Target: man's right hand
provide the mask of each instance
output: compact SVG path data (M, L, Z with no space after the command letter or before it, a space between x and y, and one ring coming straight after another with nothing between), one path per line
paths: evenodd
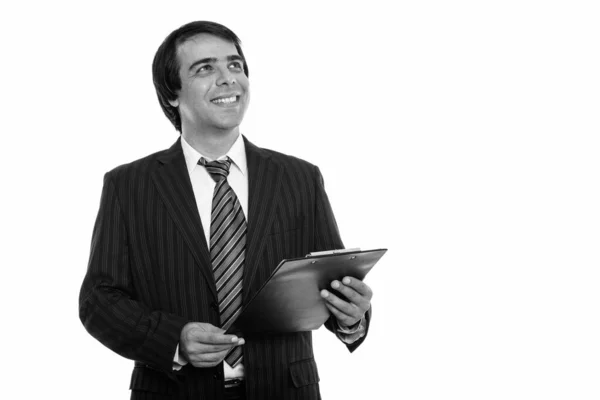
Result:
M195 367L211 367L219 365L232 347L245 344L244 339L231 334L224 334L224 330L208 323L192 322L184 326L180 335L180 339L179 352L185 359Z

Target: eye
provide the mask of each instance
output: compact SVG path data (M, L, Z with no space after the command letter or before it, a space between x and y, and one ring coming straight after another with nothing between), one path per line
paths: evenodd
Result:
M196 73L198 73L210 71L213 69L212 66L207 64L208 65L203 65L199 67L196 71Z
M234 61L229 64L229 68L233 70L237 70L241 71L243 68L243 63L239 61Z

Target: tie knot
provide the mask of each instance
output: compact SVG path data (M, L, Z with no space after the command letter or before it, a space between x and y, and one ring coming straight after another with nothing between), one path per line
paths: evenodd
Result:
M216 182L226 179L229 173L230 167L232 160L228 157L223 160L208 161L203 157L199 160L198 164L203 165L212 178Z

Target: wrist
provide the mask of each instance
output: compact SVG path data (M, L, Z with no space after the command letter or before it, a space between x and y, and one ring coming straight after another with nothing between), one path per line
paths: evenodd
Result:
M340 321L337 322L339 327L345 330L354 330L358 328L361 321L362 320L358 320L357 322L351 325L347 325L343 323Z
M353 324L349 326L344 324L340 321L336 320L337 326L337 331L344 334L353 334L361 331L364 330L364 323L363 325L364 316L360 320Z

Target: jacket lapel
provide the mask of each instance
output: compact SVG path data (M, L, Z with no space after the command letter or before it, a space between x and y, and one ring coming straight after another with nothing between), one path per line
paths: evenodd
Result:
M205 277L216 300L217 294L210 259L210 255L204 234L185 160L179 139L175 144L158 158L159 166L152 176L156 186L173 220L180 231L192 254Z
M249 202L246 258L243 282L243 300L245 304L253 293L252 283L255 278L266 236L275 216L273 211L283 174L283 166L272 159L268 152L255 146L244 137L247 158L249 186ZM253 287L260 287L258 284Z

